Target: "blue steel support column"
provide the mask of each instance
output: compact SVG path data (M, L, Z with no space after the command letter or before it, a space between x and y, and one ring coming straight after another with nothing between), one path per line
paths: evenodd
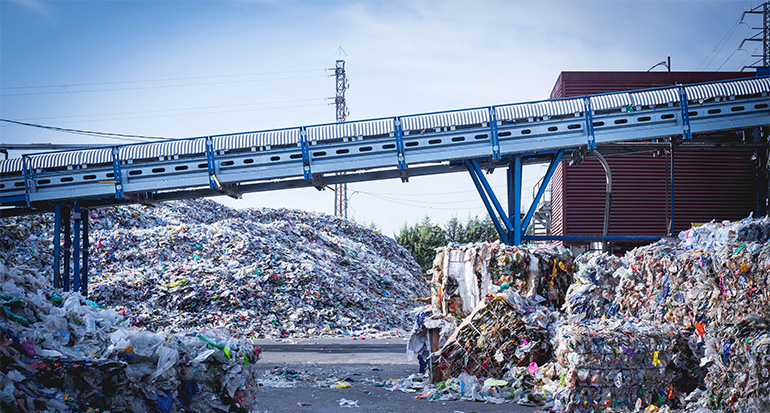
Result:
M683 139L687 140L691 138L691 133L689 115L688 104L688 100L686 91L683 87L679 87L678 90L680 101L680 108L682 124L683 134Z
M82 254L82 275L80 279L81 283L80 287L80 291L83 296L87 296L88 292L87 289L88 284L89 258L89 249L90 245L89 238L89 217L87 209L81 209L81 218L83 235L82 246L83 249Z
M475 160L470 160L470 164L474 171L476 177L480 182L487 195L481 195L490 199L505 226L506 231L510 232L513 228L511 222L506 215L504 210L498 200L480 168L478 164Z
M68 205L63 213L64 223L63 221L64 233L64 267L62 283L63 291L69 291L70 283L70 262L72 241L71 236L71 209Z
M522 158L520 154L516 154L513 159L513 163L508 168L514 168L513 175L513 208L511 220L516 223L513 228L513 245L519 246L522 240L521 215L521 202L522 180L522 174L523 170L522 165Z
M564 152L564 149L560 149L555 155L546 173L542 184L535 197L532 201L532 203L521 225L522 231L525 232L536 210L540 200L542 197L559 163Z
M400 175L402 182L408 182L408 178L407 165L405 159L405 146L403 140L403 126L401 121L399 117L394 117L394 134L396 141L397 157L398 167Z
M591 101L589 97L584 97L584 114L586 126L587 145L589 151L596 148L594 130L592 117L593 115L592 110Z
M26 206L30 208L30 199L31 177L31 166L30 168L31 161L29 157L25 155L22 155L22 167L24 175L25 192L25 196Z
M79 205L76 204L73 212L74 220L73 260L73 291L78 291L80 287L80 244L81 222L80 215L81 213Z
M221 188L221 187L216 176L216 168L213 147L213 141L211 137L207 137L205 143L207 162L209 177L210 185L210 189L217 189Z
M62 220L61 213L61 205L57 202L54 207L54 226L55 224L54 233L54 251L53 253L54 257L53 269L54 271L53 288L60 288L61 283L60 262L61 247L60 243L61 221Z
M467 163L467 167L475 185L480 196L500 237L501 240L504 244L509 245L509 240L506 232L501 226L493 208L492 207L484 191L484 189L471 163Z
M120 164L119 154L119 150L117 146L113 146L112 150L113 166L113 172L115 184L115 197L120 200L123 196L122 176Z
M307 133L304 127L300 129L300 141L303 163L303 173L304 179L310 181L312 177L312 174L310 161L309 146L307 139Z
M499 141L498 128L495 106L489 108L490 135L492 145L493 157L494 160L501 160Z

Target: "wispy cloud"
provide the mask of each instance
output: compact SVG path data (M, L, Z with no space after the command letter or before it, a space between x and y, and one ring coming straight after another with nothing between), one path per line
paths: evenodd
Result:
M41 0L12 0L10 1L20 6L24 9L43 18L47 19L51 19L53 17L53 13L52 9Z

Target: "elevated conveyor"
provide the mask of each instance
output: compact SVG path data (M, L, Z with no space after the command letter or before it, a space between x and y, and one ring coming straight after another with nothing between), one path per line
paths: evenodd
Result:
M739 80L504 105L340 123L84 149L35 153L0 162L0 203L4 215L53 210L53 205L62 202L89 207L130 202L144 202L225 194L237 197L240 193L310 186L321 188L328 184L398 177L405 181L411 176L444 173L465 169L464 162L474 159L488 167L506 163L506 159L517 154L524 156L585 147L590 150L603 143L642 140L678 136L689 139L693 134L767 126L770 122L770 81L767 77Z

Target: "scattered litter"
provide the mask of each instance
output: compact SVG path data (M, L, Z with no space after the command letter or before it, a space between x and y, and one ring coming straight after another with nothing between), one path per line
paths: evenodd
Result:
M357 401L349 400L344 398L339 400L338 399L339 405L339 406L352 408L353 407L359 407L358 405L358 401L356 400Z

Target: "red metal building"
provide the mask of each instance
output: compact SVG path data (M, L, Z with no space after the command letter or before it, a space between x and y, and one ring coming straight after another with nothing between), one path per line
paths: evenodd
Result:
M745 218L758 210L758 189L757 158L763 159L766 154L756 154L756 148L736 147L677 148L669 156L647 152L625 155L607 156L613 179L609 235L665 235L669 228L669 223L673 216L673 235L688 228L694 223ZM605 173L597 159L588 158L579 164L571 166L563 161L557 168L551 182L551 235L596 235L602 233L605 199ZM754 76L754 73L734 72L561 72L551 94L551 99L626 90L631 90ZM745 138L734 134L730 137L739 142Z

